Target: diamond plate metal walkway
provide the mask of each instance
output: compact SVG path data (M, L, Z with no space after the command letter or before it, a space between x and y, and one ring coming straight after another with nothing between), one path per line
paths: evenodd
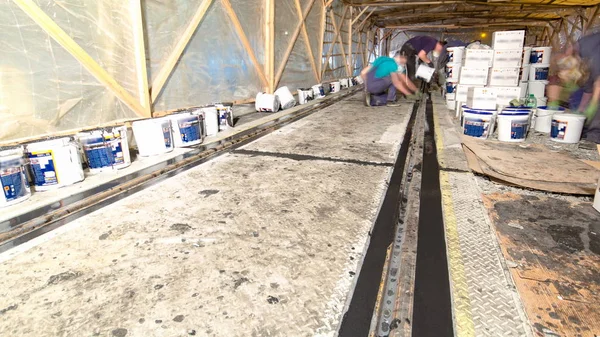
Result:
M444 102L439 96L434 96L434 120L440 170L440 177L449 265L455 335L459 337L476 336L533 336L513 282L508 271L495 234L485 210L475 177L471 174L467 166L460 142L460 135Z

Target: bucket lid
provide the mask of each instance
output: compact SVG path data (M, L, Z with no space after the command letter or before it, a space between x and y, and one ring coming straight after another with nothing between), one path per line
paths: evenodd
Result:
M551 107L551 108L547 106L540 106L536 108L539 110L544 110L556 112L564 112L566 109L562 107Z
M586 116L577 114L569 113L563 113L559 114L555 114L553 115L553 119L559 118L566 119L572 119L585 120L586 118Z
M521 111L502 111L498 116L504 117L517 116L529 116L530 112L528 111L525 112Z
M477 110L467 109L463 111L465 113L483 115L493 115L495 111L496 110Z

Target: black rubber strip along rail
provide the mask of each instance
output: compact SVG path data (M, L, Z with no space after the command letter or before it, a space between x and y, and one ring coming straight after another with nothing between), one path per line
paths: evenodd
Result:
M64 225L76 219L140 191L166 179L244 145L270 133L284 126L299 120L317 111L327 107L359 91L361 87L355 87L325 100L320 103L298 110L245 131L236 134L217 142L198 145L191 151L147 168L116 179L91 189L70 196L50 205L44 206L0 223L0 253L24 243L34 238Z

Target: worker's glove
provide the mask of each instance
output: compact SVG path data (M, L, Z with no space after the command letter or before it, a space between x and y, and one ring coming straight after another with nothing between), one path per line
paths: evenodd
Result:
M434 68L434 66L433 62L429 62L428 64L427 62L427 66L431 67L429 68Z

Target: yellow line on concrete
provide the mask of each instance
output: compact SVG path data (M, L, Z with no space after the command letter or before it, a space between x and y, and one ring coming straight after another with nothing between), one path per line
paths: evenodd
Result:
M449 175L447 172L440 171L440 186L441 190L444 221L450 276L455 326L455 336L460 337L468 337L475 336L475 330L471 310L471 304L468 292L467 283L461 250L457 226L457 222L452 197L452 193ZM434 110L433 114L436 140L436 144L439 163L443 164L443 136L438 117Z

